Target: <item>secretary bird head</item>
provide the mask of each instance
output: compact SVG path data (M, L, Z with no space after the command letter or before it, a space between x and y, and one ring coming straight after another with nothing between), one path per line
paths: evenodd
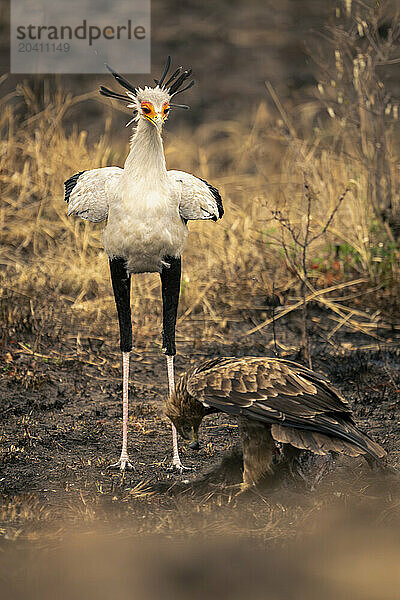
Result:
M100 93L105 96L113 98L128 103L126 107L134 110L134 117L128 122L126 126L143 119L148 121L161 130L163 124L168 117L170 108L179 108L188 109L190 106L171 103L171 100L174 96L187 90L194 85L194 80L190 81L186 86L182 87L186 80L191 76L192 69L184 70L179 66L166 81L172 59L168 56L163 72L159 80L154 80L156 84L154 88L146 86L143 88L135 87L126 79L108 65L106 66L116 80L126 91L122 94L109 89L103 86L100 87Z

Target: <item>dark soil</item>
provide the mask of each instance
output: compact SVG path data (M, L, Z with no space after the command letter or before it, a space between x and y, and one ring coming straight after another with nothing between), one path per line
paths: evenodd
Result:
M390 336L379 349L359 349L376 345L376 340L344 329L327 343L323 339L324 314L315 312L312 340L314 368L327 374L352 404L358 423L388 450L388 463L372 470L363 459L314 457L305 453L295 460L277 455L275 473L250 492L237 497L234 485L241 481L241 453L235 423L222 414L209 417L202 427L202 449L196 453L180 443L184 463L194 469L181 475L168 471L171 458L171 427L162 414L167 387L164 359L153 340L132 354L129 448L136 470L123 475L105 469L119 457L121 430L120 357L113 344L92 338L67 346L63 334L58 341L49 331L47 344L39 343L33 357L34 337L18 335L5 343L1 356L0 403L1 432L0 469L0 595L8 600L60 598L98 600L217 598L242 599L351 598L355 600L397 599L400 552L397 533L400 522L400 480L397 470L400 460L400 381L399 352ZM201 343L201 352L188 343L179 342L178 373L191 363L213 355L271 355L271 331L262 331L252 338L240 337L237 332L222 343ZM298 338L298 317L293 316L276 330L278 341L288 349ZM187 323L186 339L195 339L195 323Z
M37 526L63 519L74 521L83 516L103 520L106 513L115 516L127 510L136 518L140 514L156 514L157 520L176 509L176 498L191 498L195 504L207 497L215 499L216 491L231 502L233 493L226 485L240 482L241 463L236 424L224 414L207 417L202 428L202 447L197 453L180 442L183 463L193 469L181 475L169 471L171 456L171 436L169 423L163 415L163 402L167 389L164 357L155 349L146 353L134 352L131 369L129 451L136 470L123 475L107 470L107 466L119 458L121 429L121 391L119 353L106 344L95 350L93 340L77 354L76 349L57 345L38 350L39 356L33 356L29 347L11 343L3 349L0 388L2 432L0 462L1 466L0 489L3 500L3 533L8 536L9 527L26 532ZM397 468L400 460L400 382L399 349L384 346L379 350L338 351L323 343L315 333L313 337L313 367L324 372L351 403L360 426L388 450L388 464ZM178 374L194 359L198 362L208 355L264 355L266 345L243 337L243 343L229 347L210 344L194 357L188 344L181 344L176 362ZM312 477L304 489L303 476L294 476L293 469L280 469L281 475L259 493L282 502L281 486L290 485L299 497L316 489ZM369 470L358 460L340 466L341 473L348 472L351 479ZM360 335L343 332L341 338L364 345ZM280 331L280 339L293 337L287 323ZM338 473L338 462L327 471Z

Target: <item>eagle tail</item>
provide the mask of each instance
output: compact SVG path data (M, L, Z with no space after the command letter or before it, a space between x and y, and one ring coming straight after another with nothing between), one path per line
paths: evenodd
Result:
M272 435L275 440L282 443L287 443L297 448L309 450L316 454L323 455L327 454L332 451L354 457L367 454L372 455L375 459L382 458L387 453L376 443L359 432L357 432L363 443L362 447L357 444L336 437L332 437L319 432L301 429L275 424L270 427Z

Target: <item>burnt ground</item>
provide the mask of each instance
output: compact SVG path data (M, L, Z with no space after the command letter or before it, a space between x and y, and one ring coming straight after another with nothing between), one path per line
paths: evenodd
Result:
M332 326L328 314L314 309L311 318L314 368L325 373L351 402L358 423L388 450L388 462L381 470L371 470L363 459L337 458L325 463L306 454L299 463L277 458L275 474L255 490L237 497L231 485L241 480L241 457L235 422L223 415L208 417L202 428L202 448L196 453L180 443L183 462L194 469L181 475L169 472L171 444L170 425L161 413L167 388L164 360L154 339L132 353L129 447L136 470L122 475L105 468L119 457L121 430L120 355L111 336L70 341L72 336L48 334L46 344L39 342L33 355L34 336L20 334L6 340L1 353L0 405L1 432L0 469L0 595L8 600L85 597L89 600L130 599L241 599L351 598L355 600L393 600L398 598L398 562L400 555L397 532L400 524L400 479L398 471L400 460L400 352L396 330L375 330L373 338L343 327L327 341ZM203 342L195 345L181 339L196 339L195 323L185 323L178 328L177 374L193 361L216 355L272 355L271 331L262 331L252 337L240 337L238 330L219 343ZM287 358L299 359L293 348L298 337L298 316L293 314L275 330L280 349Z
M206 525L211 506L231 516L235 505L247 506L245 497L235 498L230 488L224 485L239 482L241 463L235 422L224 415L209 416L202 428L202 448L197 453L180 442L183 462L194 469L181 475L170 472L171 438L169 423L163 416L163 402L167 389L164 358L155 346L150 344L150 350L134 352L131 370L129 447L136 470L122 475L105 468L119 457L121 429L121 391L119 354L111 343L90 339L81 341L78 354L76 345L66 346L53 339L53 346L38 349L35 356L28 340L12 341L3 348L0 379L1 419L0 490L2 501L0 531L5 539L29 539L53 528L65 531L79 523L108 523L124 516L124 526L145 532L170 530L177 518L184 530L202 505L202 527ZM344 328L328 345L315 331L312 337L313 367L325 373L351 403L358 423L387 449L389 466L398 467L400 460L400 381L399 348L394 344L393 335L379 349L374 339ZM362 460L333 462L319 485L314 475L298 476L292 470L281 467L267 486L250 495L247 502L268 502L268 506L280 506L290 498L302 515L308 503L325 502L324 489L334 496L352 497L357 503L371 497L369 490L382 480L382 474L370 472ZM234 343L202 344L202 353L187 343L180 343L176 364L178 374L192 361L215 355L271 355L270 332L262 333L258 337L242 338ZM378 513L393 501L393 491L400 489L396 474L391 473L380 492L372 494ZM280 326L278 338L287 349L296 327L296 317ZM296 359L296 354L288 350L285 357ZM325 322L321 315L312 321ZM265 536L265 522L260 531Z

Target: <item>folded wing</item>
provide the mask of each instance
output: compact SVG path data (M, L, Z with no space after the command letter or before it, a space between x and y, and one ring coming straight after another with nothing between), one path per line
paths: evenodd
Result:
M180 214L185 221L192 220L216 220L223 217L224 212L221 197L217 189L205 181L188 173L180 171L169 171L168 175L172 180L180 185L181 193L179 208Z
M65 201L68 202L68 215L76 215L83 219L94 222L99 222L104 220L108 217L109 203L117 196L118 184L123 170L118 167L107 167L80 172L74 175L64 183L65 187Z
M384 456L386 452L357 428L352 418L350 410L344 398L329 383L324 377L302 366L282 359L247 357L242 359L228 358L215 359L204 364L191 372L187 384L189 393L202 402L204 406L232 414L272 424L271 433L276 440L323 454L331 450L353 455L368 453L377 458Z

